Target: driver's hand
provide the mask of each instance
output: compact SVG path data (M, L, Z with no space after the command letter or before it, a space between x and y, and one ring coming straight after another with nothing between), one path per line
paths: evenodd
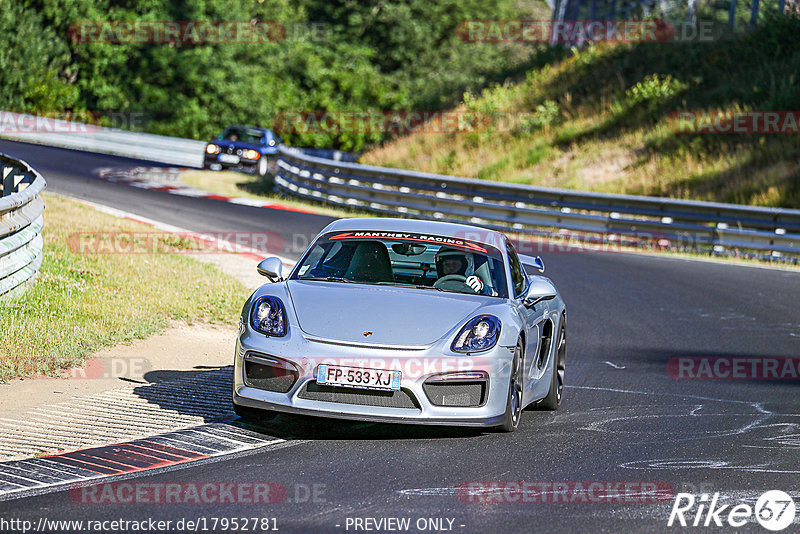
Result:
M478 276L472 275L466 279L466 283L471 289L477 293L481 293L482 289L483 289L484 285L482 281Z

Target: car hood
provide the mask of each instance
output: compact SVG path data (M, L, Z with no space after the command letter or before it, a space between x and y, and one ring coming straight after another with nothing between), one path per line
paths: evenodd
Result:
M254 144L237 141L219 140L215 140L209 142L225 148L231 147L243 149L253 149L258 150L262 147L258 144Z
M490 297L484 297L417 289L334 282L289 280L287 287L301 330L309 335L326 341L386 346L427 346L439 340L455 327L459 327L480 308L497 300ZM364 332L373 332L365 337Z

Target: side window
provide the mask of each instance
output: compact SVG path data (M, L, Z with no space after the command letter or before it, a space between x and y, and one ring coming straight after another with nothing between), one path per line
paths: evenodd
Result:
M515 249L509 243L507 250L509 258L512 281L514 288L515 297L521 295L525 288L527 283L526 277Z

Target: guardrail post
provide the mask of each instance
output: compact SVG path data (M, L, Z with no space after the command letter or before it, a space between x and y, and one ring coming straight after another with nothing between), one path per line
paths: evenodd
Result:
M15 179L18 171L13 167L7 167L3 166L2 169L2 196L8 196L16 192L16 188Z

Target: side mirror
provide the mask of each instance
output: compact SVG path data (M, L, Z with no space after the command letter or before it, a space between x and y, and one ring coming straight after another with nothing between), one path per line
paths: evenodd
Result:
M276 257L270 257L262 260L257 266L257 270L259 274L268 278L272 282L279 282L283 280L282 275L282 261Z
M539 277L533 277L523 298L523 304L527 307L531 307L542 301L556 298L557 292L553 284L545 278Z

